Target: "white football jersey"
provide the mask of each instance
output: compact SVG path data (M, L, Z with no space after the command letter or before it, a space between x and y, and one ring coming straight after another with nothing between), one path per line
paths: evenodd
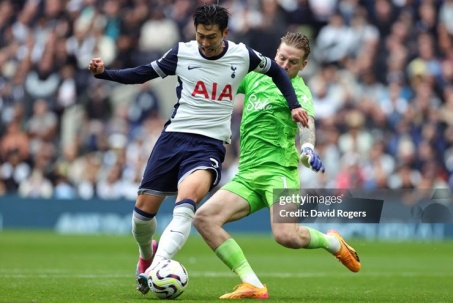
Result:
M225 50L217 57L204 57L200 52L196 40L185 43L180 43L161 58L150 63L154 70L163 78L169 75L178 75L178 83L176 87L177 101L172 115L166 124L165 131L170 132L181 132L198 134L217 139L227 143L231 142L231 118L236 92L244 76L251 71L266 73L271 65L271 60L241 43L237 44L230 41L225 41Z

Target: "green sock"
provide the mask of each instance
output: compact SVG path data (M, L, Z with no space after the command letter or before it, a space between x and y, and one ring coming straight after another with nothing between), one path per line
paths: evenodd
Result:
M241 248L233 238L230 238L219 246L215 251L216 255L234 272L238 275L241 280L244 280L244 278L254 273L245 256Z
M306 247L309 249L323 248L328 250L330 245L330 242L324 234L314 229L307 227L306 228L308 229L310 236L310 242L308 246Z

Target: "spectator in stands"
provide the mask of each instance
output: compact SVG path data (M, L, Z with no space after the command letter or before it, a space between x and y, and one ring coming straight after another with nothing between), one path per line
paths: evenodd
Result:
M9 150L4 159L5 162L0 165L0 181L7 192L17 192L19 185L27 179L30 173L31 169L30 165L25 161L21 158L19 150Z
M60 83L58 89L56 93L56 97L55 112L59 115L64 114L65 109L71 107L76 103L78 94L77 87L77 83L75 77L76 71L75 67L72 63L68 62L61 67L59 71L60 79Z
M33 105L33 112L31 116L27 122L25 126L28 137L30 140L30 150L33 154L37 153L40 146L42 142L53 142L57 133L57 129L58 125L57 115L50 109L47 101L43 99L37 99Z
M75 166L80 170L78 170L77 179L72 176L77 190L77 193L80 198L88 200L97 197L97 190L96 192L97 183L100 177L102 168L102 158L100 153L90 153L85 155L78 159L79 165Z
M329 21L326 26L322 27L316 39L315 54L315 58L324 63L340 63L348 56L355 46L353 43L355 42L353 34L349 27L345 25L344 20L342 15L338 13L334 13L329 17Z
M27 179L20 184L18 190L18 194L23 197L34 198L51 198L53 194L54 190L53 185L51 181L47 176L51 168L52 146L43 144L38 152L34 157L33 166L31 173Z
M341 167L339 172L336 177L335 189L336 188L343 190L354 188L363 188L365 182L365 178L364 171L361 160L361 155L353 151L349 151L344 154L341 159L339 164Z
M25 89L27 94L32 100L37 99L43 99L48 101L51 106L49 107L53 107L55 95L58 89L58 86L61 80L57 70L55 70L53 63L53 46L49 46L54 42L47 43L48 50L44 51L43 55L38 62L33 68L27 75L25 81ZM52 42L52 39L48 40Z
M367 158L372 147L373 143L373 137L370 133L365 127L365 117L363 113L357 110L351 110L345 114L346 131L339 136L338 143L339 148L343 155L352 153L356 153L360 158L360 159ZM355 161L358 162L359 160Z
M451 35L453 35L453 0L446 0L441 3L439 11L439 27L441 27L445 28L447 32Z
M29 160L30 150L30 141L27 135L21 128L21 125L17 121L13 120L7 126L6 131L0 141L0 158L6 159L9 153L17 151L19 158L20 162Z
M72 184L70 184L66 176L62 175L58 175L55 177L54 186L54 190L53 194L54 198L59 200L62 199L73 199L77 198L76 192L75 189Z
M161 57L163 54L180 40L179 32L177 24L171 19L166 17L164 13L164 8L161 6L157 6L150 11L151 17L142 25L138 44L141 57L141 62L150 62ZM149 39L150 35L154 38ZM155 33L159 33L159 35L155 35Z
M123 185L121 181L122 166L114 164L108 171L105 177L98 181L96 189L96 193L99 198L104 199L119 199L123 197L123 191L122 187Z
M269 57L273 56L278 45L270 42L273 41L278 41L287 31L288 26L283 13L277 0L265 0L259 2L256 15L255 16L256 23L250 24L247 32L243 38L248 42L249 46L259 51L264 55Z

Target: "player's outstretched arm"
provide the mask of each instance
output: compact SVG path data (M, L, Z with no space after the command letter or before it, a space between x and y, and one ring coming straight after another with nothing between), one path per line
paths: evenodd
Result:
M304 127L302 124L298 123L300 141L301 147L300 160L303 165L312 170L316 172L320 171L323 173L325 172L325 168L318 154L315 153L314 148L315 143L316 139L315 128L315 122L313 117L309 115L308 120L308 127Z
M88 68L93 75L97 78L116 82L124 84L140 84L155 78L160 77L150 64L130 68L115 70L106 70L103 60L100 58L94 58L89 62Z

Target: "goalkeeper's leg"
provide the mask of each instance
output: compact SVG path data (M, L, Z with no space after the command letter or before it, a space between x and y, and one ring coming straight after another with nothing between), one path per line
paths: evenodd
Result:
M216 254L224 263L229 268L238 275L242 282L233 292L224 295L219 298L224 299L239 299L243 298L260 299L268 298L268 292L266 286L262 284L251 267L242 250L236 242L222 227L226 223L230 221L235 221L248 215L250 207L247 201L232 192L221 189L212 197L197 211L194 221L195 226L206 242ZM229 202L226 207L225 201Z
M350 270L357 273L361 267L360 260L355 250L349 245L348 245L337 231L330 230L325 234L309 227L302 226L295 222L284 222L279 218L275 218L275 215L279 213L274 210L275 205L271 205L271 224L274 237L276 242L287 248L300 249L300 248L313 249L323 248L332 254L344 265Z

